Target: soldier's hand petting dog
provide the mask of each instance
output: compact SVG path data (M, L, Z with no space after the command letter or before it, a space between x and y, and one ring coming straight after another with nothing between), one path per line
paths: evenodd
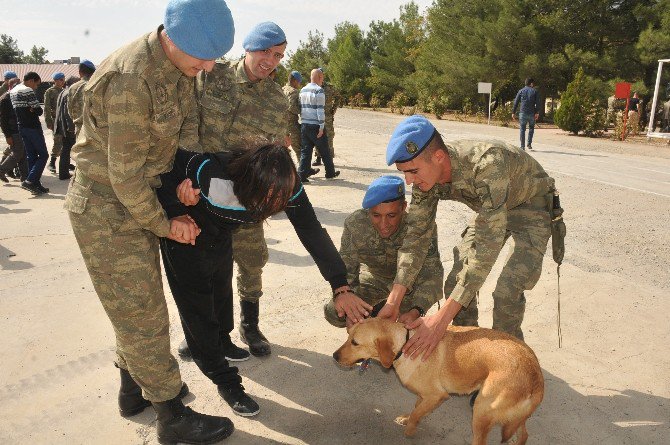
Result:
M201 231L193 219L188 215L183 215L170 219L170 231L168 238L181 243L195 245L196 238L200 233Z
M190 206L194 206L199 202L200 196L200 189L193 188L191 179L186 179L180 183L177 188L177 196L180 202L185 205Z
M418 318L411 323L405 325L406 328L415 331L403 348L403 353L414 360L422 354L422 361L426 361L445 334L448 326L453 320L455 316L462 307L459 303L449 297L446 302L439 311L435 314Z
M347 316L347 327L364 320L369 315L373 308L373 307L352 292L348 291L339 294L334 299L334 304L339 317ZM337 293L345 289L336 289L334 293Z

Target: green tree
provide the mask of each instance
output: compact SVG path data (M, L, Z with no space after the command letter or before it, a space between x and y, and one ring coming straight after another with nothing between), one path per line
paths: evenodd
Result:
M0 63L6 64L10 64L21 63L23 60L24 54L18 47L17 41L10 36L3 33L0 37Z
M363 33L359 26L348 22L343 22L335 26L335 36L328 41L328 46L330 58L326 74L329 79L340 91L348 99L360 94L366 97L370 95L366 83L366 79L370 75L368 66L369 52L365 44Z
M288 53L288 66L290 70L298 70L304 78L309 79L310 74L313 69L327 66L328 54L324 44L324 38L323 33L316 31L310 31L306 42L300 41L298 47L294 53Z
M561 96L561 104L554 116L554 121L561 129L577 134L582 131L589 136L599 135L605 128L605 114L608 85L603 81L585 75L583 69L579 68L574 80L568 84L566 91Z
M42 47L33 46L29 54L25 56L23 61L26 63L39 64L48 63L45 57L48 52L48 50Z
M391 22L376 21L370 24L370 34L368 40L368 45L371 49L370 77L367 82L374 94L385 100L391 99L397 91L404 91L411 103L415 102L418 95L410 80L411 76L415 71L415 62L418 53L418 49L425 38L425 30L423 24L423 18L419 13L418 7L414 1L400 7L400 18Z

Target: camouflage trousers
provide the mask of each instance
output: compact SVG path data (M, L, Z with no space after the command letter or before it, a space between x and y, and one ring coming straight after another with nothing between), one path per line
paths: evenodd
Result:
M253 302L257 302L262 295L262 270L268 260L268 250L264 235L263 222L252 224L243 224L233 232L233 258L238 267L237 280L237 286L239 298L246 301Z
M301 127L299 123L289 124L289 132L291 143L291 147L295 154L297 160L296 164L300 162L301 142Z
M414 283L418 284L403 298L400 308L400 314L407 312L416 306L423 307L426 311L442 296L442 270L436 273L423 267ZM363 269L359 275L360 283L351 287L353 292L367 303L374 306L386 300L393 285L394 277L382 277L378 275L374 275ZM346 317L339 317L332 298L324 306L324 316L331 325L338 327L346 327Z
M533 289L540 277L543 259L551 233L549 212L545 210L525 204L508 211L507 229L505 241L511 238L510 251L493 292L494 307L493 312L493 329L504 331L523 340L523 334L521 328L525 310L525 298L524 291ZM454 250L454 265L444 284L444 295L449 296L455 287L460 273L475 251L474 236L475 238L474 221L463 231L461 243ZM474 298L468 305L463 307L454 319L453 324L461 326L478 326L478 317L477 298Z
M51 152L51 158L55 158L60 156L62 152L63 142L63 137L61 134L57 134L52 132L53 136L53 144Z
M152 233L142 229L116 197L110 187L85 180L76 174L71 181L65 202L76 239L96 292L113 327L116 339L117 364L120 368L128 370L133 378L140 386L146 399L156 402L172 399L180 392L182 383L178 365L170 350L169 318L162 286L159 253L159 239Z

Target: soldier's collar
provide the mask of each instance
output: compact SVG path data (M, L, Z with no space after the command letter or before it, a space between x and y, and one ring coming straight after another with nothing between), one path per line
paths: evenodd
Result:
M450 159L451 169L451 181L449 184L454 188L461 188L466 185L464 181L460 166L459 153L455 146L449 143L444 142Z
M175 85L184 74L169 60L162 47L159 39L159 35L163 29L163 25L160 25L157 30L155 30L148 35L148 42L149 50L154 62L161 67L160 71L166 79Z

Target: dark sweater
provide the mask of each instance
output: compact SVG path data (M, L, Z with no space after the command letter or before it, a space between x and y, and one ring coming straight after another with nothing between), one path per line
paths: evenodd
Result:
M202 232L196 239L196 247L206 248L216 244L220 238L241 224L255 223L252 213L240 205L232 192L232 182L228 176L226 166L231 157L231 153L201 154L178 149L172 171L161 175L162 187L157 190L158 197L169 218L188 214L195 220ZM305 191L300 182L296 181L294 192L288 207L284 210L303 245L314 260L321 274L330 284L333 290L347 284L345 265L326 230L320 224ZM186 206L179 202L176 193L177 186L186 178L191 179L194 188L199 188L201 192L200 200L196 206Z
M10 97L16 116L19 128L23 128L42 129L39 117L43 113L33 89L22 84L19 84L10 91Z
M5 137L8 138L18 133L18 126L15 113L11 103L9 92L5 92L0 98L0 127Z

